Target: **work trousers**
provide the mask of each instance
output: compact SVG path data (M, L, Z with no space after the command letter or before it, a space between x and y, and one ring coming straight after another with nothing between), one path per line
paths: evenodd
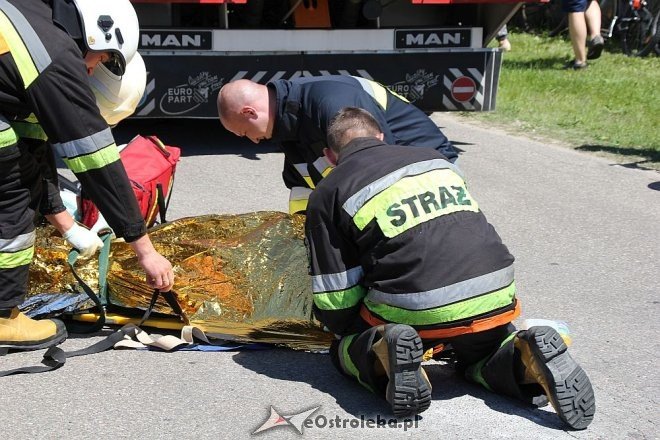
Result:
M0 114L0 309L12 308L22 303L28 288L29 267L34 254L35 230L36 213L51 214L60 212L63 208L57 187L56 171L53 154L46 141L31 139L19 139L8 120Z
M514 325L506 324L481 332L471 333L440 340L423 340L425 350L431 349L441 344L452 350L452 355L456 362L456 369L469 380L480 384L492 391L520 399L528 403L536 403L543 392L539 386L522 385L524 372L519 353L514 348L514 339L517 333ZM332 344L330 354L334 365L342 374L358 382L381 397L385 396L388 378L382 374L382 369L376 367L377 357L373 350L373 345L383 337L383 325L372 327L362 332L343 337Z

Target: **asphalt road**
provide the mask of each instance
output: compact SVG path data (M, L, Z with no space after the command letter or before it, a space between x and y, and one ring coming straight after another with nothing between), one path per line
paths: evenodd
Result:
M589 374L596 392L597 410L594 422L585 432L566 432L551 408L533 409L460 380L447 365L432 363L426 368L434 385L432 406L413 427L368 427L367 419L388 418L387 405L335 372L327 356L280 349L215 353L181 352L168 354L139 351L114 351L70 360L64 367L51 373L0 378L0 416L4 422L0 431L2 439L177 438L246 438L269 417L271 404L283 416L321 406L311 417L317 425L304 429L304 438L401 438L626 439L659 438L658 373L660 285L660 173L626 168L592 156L464 124L451 115L434 115L434 119L463 151L459 163L467 175L470 190L517 259L517 283L523 306L523 318L549 318L568 322L574 342L570 352ZM273 146L248 144L225 134L216 121L152 123L143 121L126 123L116 134L121 141L135 134L158 134L162 139L183 149L169 213L171 218L210 213L236 213L260 210L286 210L287 193L280 181L282 156ZM1 369L38 362L42 356L32 353L0 357ZM258 435L263 438L300 438L291 426L273 428ZM75 337L64 342L63 349L80 348L99 338ZM329 427L330 420L340 421L341 428Z

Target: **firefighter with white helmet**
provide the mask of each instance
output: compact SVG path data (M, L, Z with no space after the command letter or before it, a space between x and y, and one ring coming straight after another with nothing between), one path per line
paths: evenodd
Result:
M141 100L145 91L147 74L144 62L139 53L135 53L131 61L127 65L123 76L116 75L105 65L98 66L90 78L90 84L102 116L110 126L115 126L122 120L134 113L137 106Z
M137 52L139 33L139 23L134 9L128 0L73 0L80 16L82 27L82 41L87 51L92 52L109 52L109 60L103 64L111 67L112 72L123 76L127 65Z
M0 348L26 350L42 348L58 344L68 336L63 324L56 320L32 320L17 310L27 291L29 267L34 251L36 213L42 214L60 231L68 242L88 255L99 247L98 237L76 224L66 212L59 194L53 153L57 154L74 173L116 234L130 243L147 277L147 283L154 288L169 290L173 284L172 266L152 245L108 124L97 107L97 98L107 117L114 124L134 110L144 89L144 81L135 87L121 87L120 78L131 69L137 50L139 26L134 9L128 0L0 0L0 169L0 327ZM91 74L99 85L103 75L113 79L115 85L95 94L90 87Z

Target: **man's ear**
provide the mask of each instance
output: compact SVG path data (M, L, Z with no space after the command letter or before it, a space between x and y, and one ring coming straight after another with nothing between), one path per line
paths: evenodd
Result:
M381 141L384 141L384 135L382 132L380 133L375 137L377 138Z
M241 108L240 112L241 116L245 117L249 119L253 119L257 117L257 113L255 109L249 106L245 106Z
M330 148L325 148L324 147L323 152L326 158L333 166L337 166L337 154Z

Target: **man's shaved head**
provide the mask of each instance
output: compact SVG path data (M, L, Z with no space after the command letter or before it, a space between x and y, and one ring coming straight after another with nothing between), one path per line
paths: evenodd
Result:
M244 105L252 105L256 99L257 91L260 85L249 80L242 79L236 81L230 82L224 85L220 90L217 101L218 109L218 113L221 120L230 119L234 114L238 114Z
M269 139L272 134L274 107L272 109L270 94L267 86L248 80L242 79L225 84L218 93L217 104L219 119L224 127L238 136L244 136L256 143L263 139Z

